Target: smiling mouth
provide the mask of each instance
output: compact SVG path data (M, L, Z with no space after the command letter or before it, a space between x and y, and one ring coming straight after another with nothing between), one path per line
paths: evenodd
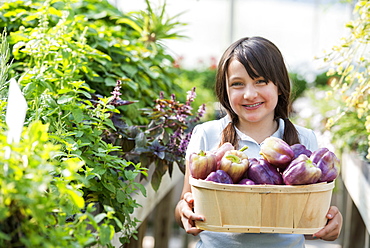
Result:
M258 103L252 104L242 105L249 108L250 108L258 106L264 103L260 102Z

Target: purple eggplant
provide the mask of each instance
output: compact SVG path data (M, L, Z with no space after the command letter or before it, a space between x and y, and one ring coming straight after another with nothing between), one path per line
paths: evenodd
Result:
M285 184L290 185L299 185L312 184L317 183L322 174L321 169L317 167L315 163L313 163L311 159L304 154L300 154L297 158L293 160L290 164L284 171L282 176Z
M228 184L233 184L232 178L224 171L222 170L217 170L215 171L210 173L205 180L208 181L212 181L212 182Z
M257 184L262 184L279 185L283 184L283 180L281 174L278 172L276 167L272 166L269 162L262 158L258 159L254 158L250 159L250 163L249 168L247 172L248 178L255 182Z
M321 169L322 173L321 177L320 177L318 182L328 182L332 181L337 178L337 177L339 173L340 161L333 152L329 151L329 149L325 148L319 148L319 149L313 152L311 156L312 162L315 163L317 167Z
M294 153L290 146L286 142L279 138L275 137L267 137L261 146L260 153L264 159L272 165L276 167L281 169L285 169L290 163L293 159L294 157Z
M292 145L291 146L292 151L293 149L294 155L293 159L297 158L300 154L304 154L308 157L310 157L312 153L313 152L308 149L302 144L294 144Z
M253 180L246 178L243 179L238 182L238 184L247 185L255 185L256 184Z
M203 151L199 151L201 152L191 154L189 160L189 166L192 177L196 179L205 179L211 172L216 171L217 167L217 165L216 156L213 154L209 154Z

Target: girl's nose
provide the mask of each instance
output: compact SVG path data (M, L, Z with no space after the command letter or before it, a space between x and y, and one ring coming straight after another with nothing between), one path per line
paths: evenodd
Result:
M258 94L257 89L256 91L255 87L251 86L247 86L245 89L244 95L244 99L251 99L255 98Z

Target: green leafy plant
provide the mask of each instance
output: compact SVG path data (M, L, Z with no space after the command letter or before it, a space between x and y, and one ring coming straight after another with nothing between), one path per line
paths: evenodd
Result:
M131 118L131 122L135 124L147 124L147 119L141 116L139 109L148 107L152 104L153 96L162 91L169 95L175 91L184 100L185 91L175 81L178 69L172 66L174 59L166 53L165 47L161 44L162 39L173 39L183 37L170 31L183 24L165 16L165 4L160 11L153 10L147 1L149 10L138 13L124 14L111 5L105 0L72 0L44 1L40 0L24 1L10 1L0 6L0 30L7 28L9 35L9 43L14 57L13 76L19 75L33 66L34 62L30 52L44 57L44 70L49 60L56 56L53 52L64 51L58 55L63 61L59 67L51 69L57 75L65 70L78 75L78 80L83 81L99 95L108 96L118 80L123 81L122 90L124 98L133 101L141 99L136 105L125 106L125 111ZM41 52L49 45L52 52L43 56ZM155 40L146 39L147 31L156 36ZM68 59L72 57L75 67L70 68ZM41 38L35 39L39 33L46 37L41 42ZM77 52L80 56L76 58L70 54ZM81 41L84 45L80 47L75 41ZM62 33L55 33L60 29Z
M333 47L332 51L327 54L323 61L330 62L330 68L328 75L339 74L340 80L333 80L331 83L332 90L328 92L328 97L337 99L345 104L339 104L337 114L328 120L327 126L333 130L334 136L343 134L347 127L348 116L352 116L351 123L356 123L351 127L360 127L356 133L359 139L368 139L367 148L370 144L370 120L369 116L370 112L370 84L369 80L370 76L370 59L368 51L370 40L368 36L370 29L370 1L358 1L354 9L355 20L348 22L346 26L349 28L350 34L341 40L341 44ZM370 150L366 151L359 151L362 153L366 153L369 160L370 156ZM364 148L364 145L359 145L358 148ZM362 125L357 124L362 123Z
M305 91L307 88L308 83L307 82L300 74L296 73L290 73L289 76L292 82L292 88L293 96L292 94L293 101L297 99L298 97L302 96Z
M93 205L96 209L94 229L98 231L98 244L108 246L114 232L122 231L121 243L128 243L130 236L135 235L138 219L131 219L131 215L139 206L132 196L146 193L143 185L136 180L139 176L147 177L146 169L152 161L156 167L156 176L151 177L153 188L158 188L163 173L171 173L174 162L182 166L186 138L189 134L188 124L197 121L203 111L202 107L198 116L193 116L190 104L194 96L194 90L184 105L172 95L171 99L159 98L153 108L154 98L160 92L169 95L175 92L184 100L183 89L174 83L176 68L172 66L173 59L165 51L158 38L149 46L133 26L141 24L133 17L122 14L105 1L95 0L84 1L76 0L35 1L10 1L0 7L0 26L9 30L9 43L12 50L11 57L15 61L10 68L10 75L17 78L20 83L29 106L27 114L26 125L39 121L49 125L48 129L50 141L60 147L59 152L50 159L62 168L64 161L80 161L82 165L74 173L79 175L72 181L78 186L78 191L89 211ZM70 222L79 222L78 211L70 217ZM117 81L122 83L112 96L111 92ZM182 147L181 152L173 149L174 144ZM135 141L134 148L128 148L132 143L132 137ZM143 115L141 109L145 109L148 115ZM64 181L63 177L57 176L58 180ZM122 98L118 99L118 93Z
M147 6L147 10L138 11L133 13L133 16L137 22L138 25L130 23L128 19L125 20L126 23L131 24L134 29L140 33L143 41L149 45L153 46L153 50L156 50L156 41L162 42L160 41L167 39L171 39L186 38L186 36L180 35L178 30L175 30L181 26L185 26L186 24L176 20L182 13L178 14L174 16L170 17L166 15L166 2L156 8L152 7L149 0L145 0Z
M178 81L183 83L184 90L191 91L192 87L196 87L196 92L202 96L194 99L192 105L195 109L199 109L204 103L207 107L207 111L201 121L209 119L214 119L217 114L214 106L217 101L214 90L214 87L216 75L216 69L209 67L204 67L198 66L202 68L194 69L189 69L181 68L179 74Z
M27 130L24 134L20 144L7 145L5 134L7 130L1 125L2 152L0 162L1 171L0 182L1 186L0 229L0 245L7 247L84 247L96 244L109 247L116 228L124 230L123 242L127 242L128 238L135 233L134 228L138 220L131 220L130 215L138 204L133 201L131 196L142 185L135 186L133 182L135 177L143 171L140 167L109 154L115 147L100 142L101 130L92 130L91 120L103 129L110 114L102 107L94 107L91 102L85 103L79 96L89 96L89 88L78 82L51 85L47 79L62 60L55 63L55 67L45 71L44 57L35 52L34 60L36 65L33 72L29 74L23 74L27 95L31 96ZM112 179L113 183L108 183L110 190L114 189L118 204L111 201L104 201L104 196L107 192L95 194L99 198L96 202L92 200L92 195L86 193L98 177L104 180ZM111 173L100 170L96 172L88 166L95 161L98 166L102 158L110 162L114 168L120 167ZM97 135L88 136L97 142L77 145L83 137L85 130L87 136L91 132ZM6 56L1 56L1 70L5 75L9 66ZM5 119L6 102L2 99L0 103L3 123ZM83 132L74 128L73 120L81 120ZM44 56L50 56L51 51L42 47L35 47L42 50ZM80 149L85 148L90 145L93 147L91 152L82 153ZM134 168L127 172L123 170L130 165ZM120 183L114 177L122 174ZM88 119L84 119L83 113L90 114ZM2 44L6 44L5 35L1 39ZM9 54L8 48L4 47L4 54ZM95 114L88 112L90 108L96 110ZM4 76L0 84L6 85ZM42 120L49 124L43 125L38 121ZM40 41L44 40L46 36L40 35ZM72 116L76 118L69 121L65 120ZM73 140L73 134L81 139ZM107 164L105 169L112 170ZM42 111L37 112L38 105ZM66 70L67 75L73 74ZM112 193L107 196L111 199ZM94 160L88 159L90 155ZM101 149L106 146L106 150ZM109 178L112 173L113 178Z
M21 141L15 144L7 144L6 128L1 125L0 141L1 146L0 153L0 247L84 247L96 244L105 245L109 244L114 230L110 229L108 224L113 215L113 210L109 210L106 214L98 216L93 215L94 208L92 204L85 205L80 183L81 179L77 172L84 165L83 161L76 158L66 159L59 163L52 159L59 154L60 147L51 143L48 133L48 125L44 125L39 122L34 122L25 129Z

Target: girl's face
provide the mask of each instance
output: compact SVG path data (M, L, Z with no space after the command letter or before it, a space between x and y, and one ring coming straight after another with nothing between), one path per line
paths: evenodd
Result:
M273 124L274 116L274 110L278 101L278 88L272 81L267 81L262 77L252 79L247 72L243 65L237 60L233 59L231 62L227 71L227 84L226 84L229 101L232 108L239 117L239 122L241 125L246 124L259 123L259 124L263 123L267 124L270 120Z

